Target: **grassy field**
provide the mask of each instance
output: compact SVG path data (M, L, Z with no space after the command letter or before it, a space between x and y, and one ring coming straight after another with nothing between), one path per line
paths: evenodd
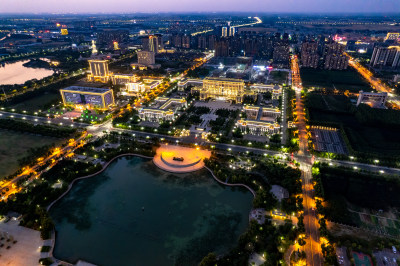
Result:
M11 131L0 130L0 179L14 172L18 169L18 160L26 156L26 153L29 148L36 148L47 145L58 144L62 142L62 140L54 138L38 136Z
M400 153L400 140L398 137L398 130L389 126L378 126L367 123L363 123L357 118L355 112L350 110L356 107L352 107L347 96L334 95L308 94L307 99L307 105L309 109L310 119L310 123L325 124L329 125L331 123L342 124L353 149L360 152L379 154L386 156L398 156Z
M317 87L331 89L335 88L342 91L348 90L351 92L359 92L360 90L367 91L371 91L372 88L369 85L355 70L351 69L345 70L343 71L331 70L313 69L305 68L300 69L303 87Z
M14 105L10 107L19 110L25 110L29 112L35 112L33 111L43 110L53 103L55 102L62 101L61 96L59 93L44 93L44 94L34 97L30 99Z
M286 84L287 82L288 72L284 71L271 71L269 75L270 75L270 78L274 80L274 82L282 84Z

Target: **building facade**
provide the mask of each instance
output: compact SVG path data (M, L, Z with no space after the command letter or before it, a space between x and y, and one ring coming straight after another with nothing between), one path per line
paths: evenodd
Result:
M187 107L187 103L186 99L182 98L157 97L155 100L153 105L149 107L139 109L139 115L141 120L146 121L154 122L171 121L175 120L179 109Z
M97 82L101 82L105 83L109 81L111 73L109 71L108 64L108 60L88 60L90 70L90 74L88 76L88 80L90 81Z
M396 68L400 67L400 46L391 46L387 47L375 47L371 58L370 65L373 67L383 66L386 67Z
M89 109L97 108L95 109L107 109L114 104L114 98L113 91L110 89L103 88L83 87L75 86L71 86L60 90L60 93L62 97L64 105L71 105L76 108Z
M208 77L203 80L203 86L200 90L200 100L204 100L208 98L223 100L229 100L234 101L238 103L242 103L244 95L244 87L245 85L243 80L237 79L220 78Z

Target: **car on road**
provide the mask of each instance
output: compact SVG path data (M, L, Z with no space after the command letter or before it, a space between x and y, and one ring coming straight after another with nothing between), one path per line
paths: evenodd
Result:
M396 247L394 246L392 246L392 250L395 255L397 252Z

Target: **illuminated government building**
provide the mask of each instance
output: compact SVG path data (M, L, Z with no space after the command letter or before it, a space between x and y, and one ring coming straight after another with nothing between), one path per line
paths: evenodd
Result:
M71 105L76 108L85 109L91 109L95 108L102 109L106 109L113 105L114 105L114 97L112 89L104 88L83 87L77 86L71 86L60 90L64 105Z
M108 64L108 60L88 60L89 65L90 69L90 73L88 76L88 81L98 82L102 82L105 83L109 81L111 74L109 71Z
M153 122L169 121L173 121L175 118L179 109L187 107L187 102L185 98L175 98L161 97L157 97L154 102L154 104L150 107L143 108L139 109L139 115L141 120Z
M243 80L238 79L220 78L208 77L203 80L203 85L201 89L194 89L200 91L200 100L205 100L209 98L221 100L229 100L234 101L238 103L242 103L244 95L244 88L245 84Z
M247 119L242 119L237 121L236 126L244 132L248 130L250 134L257 135L271 135L280 132L280 126L277 120L280 116L280 110L277 108L268 108L264 107L247 105L243 107L243 111L246 113Z

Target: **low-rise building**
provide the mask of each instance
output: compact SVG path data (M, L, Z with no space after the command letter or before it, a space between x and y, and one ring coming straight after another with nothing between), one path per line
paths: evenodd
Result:
M187 107L187 103L186 99L182 98L157 97L153 105L149 107L146 107L139 109L139 115L141 120L153 122L169 121L173 121L176 117L179 109Z
M269 108L257 106L246 105L242 108L248 118L242 119L237 121L236 126L243 132L247 132L253 135L270 135L275 134L280 132L280 126L277 120L280 116L280 110L277 108Z
M212 77L208 77L203 80L203 86L200 90L200 100L205 100L209 98L220 100L228 100L235 101L239 103L243 102L244 92L244 81L239 79L220 78Z
M123 85L129 83L138 82L136 81L140 78L139 77L133 74L114 74L111 76L111 80L114 86L115 85Z
M72 105L76 108L91 109L95 108L102 109L106 109L113 105L114 105L114 97L112 89L106 88L83 87L77 86L71 86L60 90L64 105Z
M362 103L367 104L372 107L375 108L385 108L385 105L388 95L386 92L380 93L369 93L361 91L360 90L357 102L357 106Z
M199 87L200 89L203 85L203 80L199 79L190 79L184 78L178 82L178 90L183 90L190 86Z

